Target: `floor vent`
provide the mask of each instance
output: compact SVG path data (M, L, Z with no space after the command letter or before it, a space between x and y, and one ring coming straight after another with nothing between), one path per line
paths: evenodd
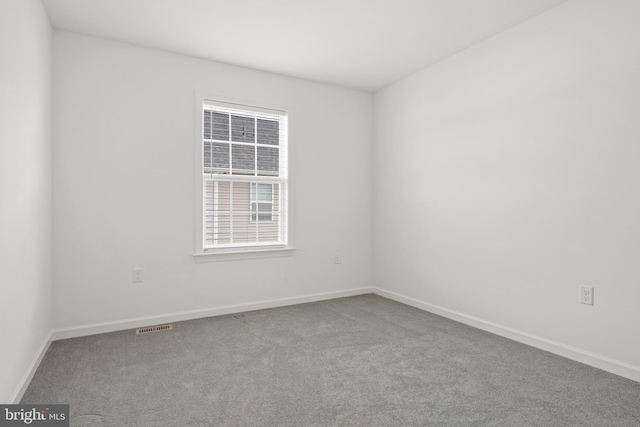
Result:
M149 327L141 328L136 329L136 334L143 334L162 331L169 330L173 329L173 327L170 323L165 325L153 326Z

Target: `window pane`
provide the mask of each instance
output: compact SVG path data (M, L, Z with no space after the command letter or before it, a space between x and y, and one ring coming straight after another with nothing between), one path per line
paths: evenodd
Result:
M258 212L261 213L267 212L270 214L272 210L272 204L270 203L259 203L258 206Z
M212 166L212 144L209 142L205 142L203 148L203 168L206 169L210 169Z
M272 203L251 203L251 221L256 221L256 213L258 217L258 221L272 221L272 211L273 207Z
M232 144L232 165L234 174L249 175L253 175L255 172L255 146L251 146Z
M258 167L258 176L278 176L279 170L279 149L275 147L257 147L258 151L257 155Z
M271 221L272 219L272 203L259 203L258 206L258 217L259 221Z
M229 167L229 144L225 143L212 143L208 142L204 144L204 151L203 166L206 172L212 172L212 169L216 169L216 171L228 173Z
M213 139L227 141L229 140L229 115L227 114L216 112L211 112L212 118L208 119L213 121L212 126L212 131ZM207 127L206 116L205 114L205 127ZM205 134L206 136L206 129Z
M206 139L211 139L212 123L212 111L210 110L204 110L204 114L203 117L204 121L203 126L203 138Z
M249 117L234 115L231 116L232 141L239 142L248 142L253 143L255 138L255 121L253 117Z
M279 145L279 122L275 120L270 120L257 118L257 142L260 144Z
M258 201L264 201L271 202L272 200L272 184L259 184L258 189Z

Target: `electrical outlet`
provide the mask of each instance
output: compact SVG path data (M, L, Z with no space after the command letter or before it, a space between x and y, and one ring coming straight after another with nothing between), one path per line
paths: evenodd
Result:
M340 253L335 253L334 256L334 264L341 264L342 258Z
M138 283L143 282L143 269L141 268L134 268L132 274L132 282L134 283Z
M590 305L594 305L594 288L588 286L582 285L581 284L579 288L580 292L579 297L579 301L581 304Z

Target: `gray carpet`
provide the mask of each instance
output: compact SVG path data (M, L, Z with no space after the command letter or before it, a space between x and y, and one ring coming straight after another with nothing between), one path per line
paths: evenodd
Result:
M362 296L176 323L173 330L143 335L125 331L53 342L23 399L22 403L70 403L72 426L156 427L169 426L582 426L640 426L640 383L636 382L547 353L375 295Z

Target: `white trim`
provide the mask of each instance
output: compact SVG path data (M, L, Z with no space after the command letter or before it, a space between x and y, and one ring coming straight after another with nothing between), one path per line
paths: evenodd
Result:
M347 297L372 293L374 289L365 287L346 290L318 293L301 296L276 299L244 304L239 304L196 310L177 312L168 314L135 318L126 320L98 323L75 327L54 329L52 333L52 340L58 340L118 331L150 326L168 323L238 313L257 310L280 307Z
M292 256L297 248L288 246L286 247L281 246L275 247L264 244L264 249L254 244L243 248L238 246L218 249L212 249L207 252L193 254L194 259L197 263L255 259L259 259L277 257Z
M224 144L235 144L253 147L274 148L279 149L280 147L279 145L267 144L255 142L245 142L241 141L225 140L209 139L203 138L200 143L205 142Z
M205 97L202 104L211 107L218 108L222 111L227 110L227 112L231 114L244 116L245 115L243 113L247 111L259 115L263 114L265 118L274 118L286 113L287 109L279 106L275 106L259 107L255 105L256 103L250 101L232 100L225 100L224 98L217 96L212 96L210 97ZM265 104L261 102L257 104ZM245 116L246 117L252 117L250 116Z
M378 295L387 298L439 315L515 341L529 345L555 354L635 381L640 382L640 367L623 362L578 348L498 324L442 307L431 304L400 294L378 288L374 288L373 292Z
M241 175L214 175L215 179L211 174L204 173L201 178L205 181L218 182L237 182L260 183L276 183L280 184L285 182L284 178L277 177L263 176Z
M9 404L18 404L22 398L46 353L48 350L53 339L53 331L50 331L40 346L33 359L19 383L16 389L9 400Z
M206 190L202 177L202 170L204 146L202 142L204 135L203 131L204 113L202 106L206 95L196 91L195 94L194 122L195 132L195 152L194 161L195 181L194 186L195 190L195 202L196 204L194 222L195 227L194 234L194 252L201 252L205 242L203 230L205 229L205 216L203 215L204 205L204 198Z

